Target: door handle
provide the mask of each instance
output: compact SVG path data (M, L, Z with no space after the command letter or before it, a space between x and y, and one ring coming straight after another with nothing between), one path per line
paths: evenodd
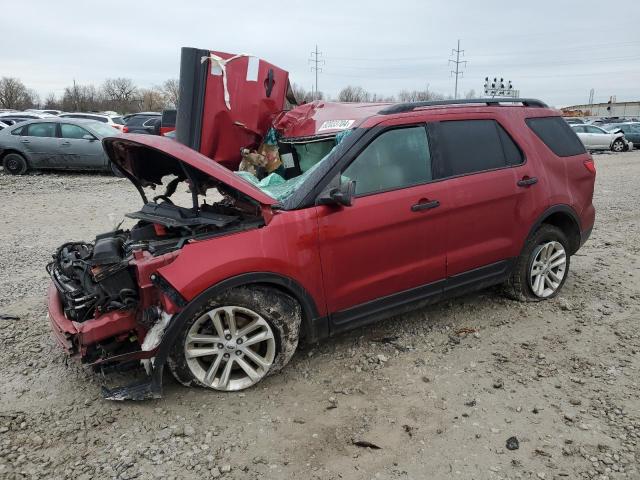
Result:
M518 186L523 187L530 186L536 184L538 181L537 177L525 177L520 180L517 183Z
M71 143L69 141L65 141L60 144L62 145L70 145Z
M440 202L437 200L427 201L425 200L411 206L411 210L412 212L416 212L424 210L436 208L440 206Z
M25 139L20 140L21 143L26 143L24 144L29 143L30 143L29 140Z

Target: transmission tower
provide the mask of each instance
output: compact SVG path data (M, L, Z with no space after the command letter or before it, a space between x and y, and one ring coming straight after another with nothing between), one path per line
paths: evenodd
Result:
M311 58L308 60L312 65L310 70L315 72L315 87L313 93L313 99L318 100L319 93L318 84L318 75L322 70L321 66L325 64L325 61L319 58L322 56L322 52L319 52L317 44L316 43L315 50L311 52Z
M460 50L460 40L457 40L457 49L452 49L451 55L453 56L455 53L455 59L449 59L449 63L455 65L455 70L451 70L451 75L455 75L455 84L454 99L457 99L458 91L458 77L463 76L463 72L460 70L460 66L466 67L467 61L460 61L460 55L464 56L464 50Z

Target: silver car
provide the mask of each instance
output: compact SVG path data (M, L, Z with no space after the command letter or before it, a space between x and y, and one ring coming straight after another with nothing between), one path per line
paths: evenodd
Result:
M121 174L116 167L112 166L105 153L101 141L104 137L118 135L120 131L100 122L54 117L27 121L0 130L0 156L5 172L15 175L25 174L29 169L67 169L112 171L116 176Z

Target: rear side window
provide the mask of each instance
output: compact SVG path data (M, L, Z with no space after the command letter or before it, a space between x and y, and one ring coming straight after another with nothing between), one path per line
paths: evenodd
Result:
M374 139L343 172L343 176L356 181L356 195L365 195L397 189L425 183L431 180L431 167L429 147L425 128L421 126L401 128L384 132Z
M22 130L23 132L24 127L20 127L13 130L11 131L12 135L22 135Z
M114 124L123 125L125 124L123 118L121 117L111 117L111 119Z
M506 167L523 163L524 159L522 152L505 130L495 120L458 120L454 121L444 121L433 125L443 158L435 166L435 178L444 178Z
M525 120L527 124L552 152L561 157L567 157L582 154L586 152L584 146L573 130L569 126L561 117L541 117L539 118L530 118Z
M27 126L27 136L36 137L56 137L56 123L34 123Z
M147 116L137 115L133 115L135 116L129 117L126 121L126 125L129 126L141 126L150 118Z

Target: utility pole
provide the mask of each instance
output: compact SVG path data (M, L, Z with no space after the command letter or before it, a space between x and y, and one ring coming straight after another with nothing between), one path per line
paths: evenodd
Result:
M458 93L458 77L463 76L463 72L460 69L460 65L466 67L467 61L460 61L460 54L464 55L464 50L460 50L460 40L458 39L457 45L457 49L452 49L451 55L455 55L455 60L449 58L449 63L455 65L455 70L451 70L451 75L455 75L455 84L454 99L457 99Z
M319 91L318 86L318 75L322 70L321 66L325 64L325 61L320 59L322 52L319 52L317 44L316 43L315 50L311 52L311 57L308 61L312 64L311 71L315 71L315 88L313 94L313 99L318 100Z

